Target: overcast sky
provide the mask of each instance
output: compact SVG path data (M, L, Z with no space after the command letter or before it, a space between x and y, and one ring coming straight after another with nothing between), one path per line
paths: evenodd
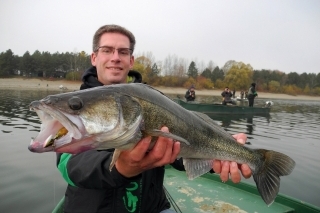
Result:
M191 0L116 0L112 1L100 0L0 0L0 53L11 49L15 55L21 56L28 50L32 55L35 50L53 52L77 52L84 51L91 55L91 45L94 32L101 26L107 24L117 24L125 27L134 33L137 41L135 53L152 52L157 61L162 61L169 55L175 55L180 58L207 63L211 60L221 68L229 60L241 61L250 65L255 69L262 69L279 70L286 73L292 72L303 73L320 73L320 0L314 0Z

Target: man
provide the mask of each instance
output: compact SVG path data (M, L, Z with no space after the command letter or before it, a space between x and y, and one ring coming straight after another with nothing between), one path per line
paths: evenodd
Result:
M225 105L228 103L234 104L234 103L231 99L232 95L233 96L231 91L230 91L228 87L225 87L225 89L221 94L221 95L223 98L222 104Z
M195 99L195 89L193 85L187 90L187 91L185 95L186 100L189 101L194 101Z
M253 107L254 103L254 100L257 95L258 97L258 95L255 88L256 84L254 83L252 83L248 91L248 95L247 98L249 103L249 107Z
M241 99L244 99L244 92L245 91L241 90L240 95Z
M149 148L151 137L145 137L131 150L123 151L120 155L111 171L108 170L114 149L100 151L92 150L75 155L66 154L58 155L57 163L58 167L64 178L69 183L65 195L64 212L121 212L146 212L150 213L155 212L168 213L173 211L169 209L170 205L163 190L164 169L164 165L172 163L174 167L181 168L181 161L176 160L180 150L180 143L168 138L159 137L151 151ZM131 32L122 27L115 25L105 25L98 29L93 38L93 52L91 56L92 67L84 73L81 89L89 88L97 86L122 83L126 83L128 78L134 82L141 82L141 74L130 70L133 66L134 61L133 52L135 44L135 38ZM226 182L229 178L229 172L233 182L239 182L241 178L238 166L235 162L225 162L215 161L213 168L217 173L221 173L221 179ZM244 177L251 177L251 171L247 165L241 165L241 171ZM238 141L244 143L246 139L246 135L242 134L238 134L234 136ZM167 132L169 131L167 127L163 127L161 130Z

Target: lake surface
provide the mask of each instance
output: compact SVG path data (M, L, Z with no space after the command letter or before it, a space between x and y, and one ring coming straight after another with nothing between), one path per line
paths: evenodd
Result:
M31 101L40 99L52 93L47 91L9 90L0 90L0 163L0 212L9 212L16 213L29 212L38 213L51 212L64 194L66 185L55 166L56 162L55 153L44 153L40 154L32 153L27 149L32 137L36 136L40 130L40 123L36 113L29 111L28 105ZM272 100L274 104L269 117L230 117L209 116L232 134L242 132L247 133L251 148L260 148L271 149L282 152L292 157L296 162L296 166L292 174L281 178L280 192L320 207L320 162L320 97L318 101ZM221 97L198 97L204 101L221 101ZM264 105L266 99L257 99L256 105ZM252 178L246 181L253 183Z

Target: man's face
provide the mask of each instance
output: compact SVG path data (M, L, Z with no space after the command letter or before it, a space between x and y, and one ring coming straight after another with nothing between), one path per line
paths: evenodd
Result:
M105 85L121 83L126 83L127 76L129 71L133 66L134 61L134 57L130 54L126 56L119 54L117 50L113 51L115 52L107 55L102 52L102 49L99 49L98 51L91 54L91 61L92 65L96 67L98 76L98 80ZM101 36L99 46L106 46L116 48L114 49L123 48L130 48L130 42L128 37L119 33L106 33Z

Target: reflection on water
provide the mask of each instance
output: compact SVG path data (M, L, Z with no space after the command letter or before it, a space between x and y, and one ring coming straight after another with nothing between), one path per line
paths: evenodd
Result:
M10 212L30 212L37 213L50 212L63 195L66 185L55 166L55 153L50 153L37 154L29 152L27 148L32 137L35 137L40 129L40 124L36 113L29 111L28 105L31 101L40 99L52 93L47 91L0 90L0 141L1 145L0 154L1 158L0 171L0 213L10 209ZM291 175L281 178L281 184L280 193L284 193L315 205L320 206L320 201L318 197L320 190L319 180L320 172L319 140L320 136L320 101L313 101L272 100L274 104L269 117L255 116L228 116L208 115L226 130L232 134L243 132L247 134L250 148L261 148L277 150L291 156L296 162L296 167ZM209 102L217 102L221 101L220 97L202 97ZM266 100L258 99L254 105L260 106L264 105ZM244 181L254 182L250 179Z
M221 122L221 126L226 130L228 131L228 127L229 127L233 128L237 121L240 122L240 121L247 127L245 132L247 133L245 134L252 135L253 133L255 124L253 122L254 118L257 122L257 120L260 122L268 122L269 124L271 116L269 115L258 115L260 116L252 115L231 115L231 116L212 114L208 113L208 116L214 120L217 121Z

